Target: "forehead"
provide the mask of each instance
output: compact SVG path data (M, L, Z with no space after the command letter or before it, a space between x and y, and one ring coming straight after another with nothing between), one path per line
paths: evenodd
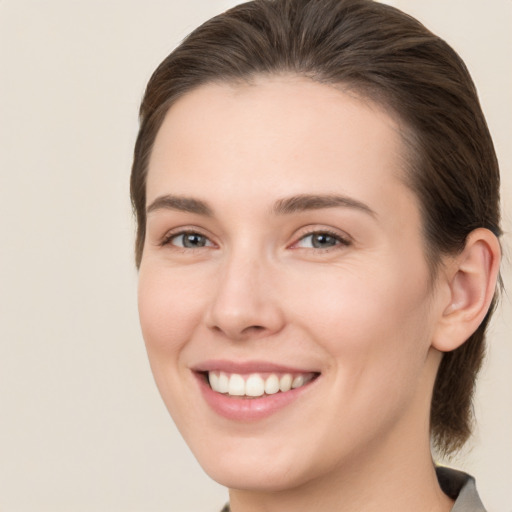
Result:
M378 202L387 194L396 193L398 186L402 194L411 195L401 180L405 168L404 149L398 121L376 103L344 90L303 78L291 76L259 77L250 83L204 85L192 91L177 101L170 109L157 135L150 160L147 187L147 202L151 201L160 194L174 192L190 195L208 194L214 183L216 190L222 189L226 196L254 198L262 187L267 187L267 197L305 193L326 193L337 187L336 192Z

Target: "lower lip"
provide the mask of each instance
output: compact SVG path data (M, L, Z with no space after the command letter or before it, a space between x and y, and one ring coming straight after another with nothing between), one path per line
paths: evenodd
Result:
M304 385L286 392L280 392L270 395L265 395L261 397L253 398L230 396L213 391L206 381L204 375L196 374L200 387L202 393L208 405L219 415L231 420L240 421L257 421L268 417L272 415L298 399L313 386L318 379L318 377Z

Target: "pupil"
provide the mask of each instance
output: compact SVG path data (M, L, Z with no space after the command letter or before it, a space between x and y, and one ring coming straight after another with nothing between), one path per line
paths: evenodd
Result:
M313 245L315 248L330 247L335 245L336 241L333 237L327 234L318 234L313 237Z
M196 234L188 234L184 236L184 246L187 247L204 247L206 243L205 239L202 235Z

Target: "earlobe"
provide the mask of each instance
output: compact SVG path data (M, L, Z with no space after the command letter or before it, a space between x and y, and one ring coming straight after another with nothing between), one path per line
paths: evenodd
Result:
M464 343L477 329L485 317L489 308L495 292L498 277L501 254L499 241L491 231L479 227L468 235L464 250L453 259L448 276L449 300L442 308L442 313L432 343L433 347L444 352L452 351Z

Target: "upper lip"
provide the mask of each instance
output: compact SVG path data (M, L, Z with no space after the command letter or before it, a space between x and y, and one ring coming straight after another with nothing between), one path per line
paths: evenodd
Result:
M245 374L254 373L320 373L316 370L312 369L307 369L278 364L272 362L255 360L253 361L240 361L218 360L210 360L199 363L191 368L193 371L198 372L221 371L227 373Z

